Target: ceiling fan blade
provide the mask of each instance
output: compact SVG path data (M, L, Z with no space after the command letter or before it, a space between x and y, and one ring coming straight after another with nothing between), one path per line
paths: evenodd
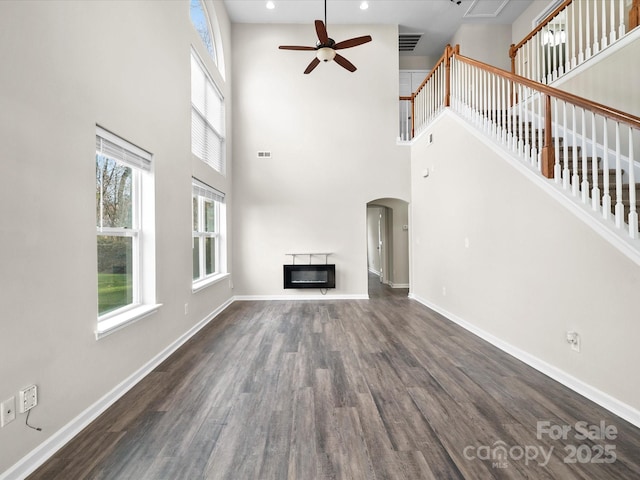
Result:
M319 40L322 45L325 45L329 43L329 39L326 28L322 20L315 20L315 26L317 35Z
M351 72L354 72L357 68L350 62L347 59L340 55L336 53L334 60L337 63L344 68Z
M304 72L304 74L308 74L320 64L320 61L317 57L313 59Z
M279 46L279 49L292 50L298 50L313 51L317 49L315 47L303 46L290 46L286 45L284 46Z
M358 37L336 43L333 47L336 50L354 47L371 41L372 37L368 35L364 36Z

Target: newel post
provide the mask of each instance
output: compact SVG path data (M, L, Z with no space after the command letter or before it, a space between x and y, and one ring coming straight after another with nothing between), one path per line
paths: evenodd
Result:
M512 74L516 74L516 55L515 44L511 44L509 51L509 55L511 60L511 72Z
M444 106L449 108L450 104L450 94L451 76L450 71L451 61L450 63L452 52L452 48L448 43L445 49L445 89Z
M629 30L633 29L640 24L640 0L633 0L632 6L630 7L629 14Z
M541 172L543 176L550 179L554 177L555 151L554 151L552 135L551 98L549 95L545 95L544 134L544 144L541 153Z

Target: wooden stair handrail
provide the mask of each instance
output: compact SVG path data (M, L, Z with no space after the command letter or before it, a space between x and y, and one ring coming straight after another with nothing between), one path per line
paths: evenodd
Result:
M463 62L488 71L502 77L519 83L548 96L557 98L575 105L584 109L601 115L608 118L630 126L636 129L640 129L640 117L630 114L584 98L529 79L470 58L457 54L456 53L455 58Z
M515 58L517 51L540 31L554 18L564 9L574 1L572 0L566 0L561 4L552 12L534 29L521 41L516 45L512 44L509 51L510 58L512 59L512 66Z

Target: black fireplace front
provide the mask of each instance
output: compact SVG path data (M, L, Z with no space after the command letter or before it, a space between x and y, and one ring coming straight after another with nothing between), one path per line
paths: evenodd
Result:
M335 264L300 264L296 265L284 265L284 289L318 288L322 289L335 288Z

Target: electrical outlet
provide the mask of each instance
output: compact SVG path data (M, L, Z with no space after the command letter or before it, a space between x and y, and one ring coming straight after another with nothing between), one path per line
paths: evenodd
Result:
M184 314L187 315L188 315L189 309L188 303L185 303L184 306Z
M15 397L13 396L8 399L2 402L0 406L1 409L0 414L0 427L3 427L12 421L16 419L15 406Z
M580 352L581 344L580 337L578 333L576 332L571 331L567 332L566 337L567 342L571 347L571 349L577 352Z
M445 286L443 286L442 289L442 295L445 296L447 295L447 290Z
M19 403L20 413L24 413L36 406L38 402L37 397L37 385L31 385L19 391Z

